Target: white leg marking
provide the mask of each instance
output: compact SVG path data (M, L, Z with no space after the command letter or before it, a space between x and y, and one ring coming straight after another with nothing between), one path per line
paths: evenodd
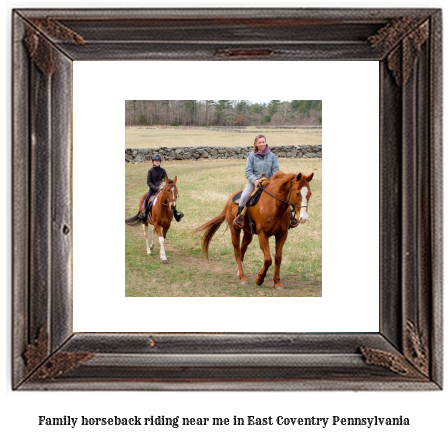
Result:
M306 222L308 219L307 207L307 200L306 196L308 192L308 191L307 187L303 187L301 190L301 194L302 198L300 213L299 221L302 222Z
M152 231L152 242L150 246L151 251L154 247L154 238L156 231L155 233L155 229L153 226Z
M160 258L163 260L167 260L166 253L165 255L164 241L165 241L164 237L159 237L160 249Z
M146 244L147 255L150 255L151 253L151 248L149 244L148 226L144 225L143 224L145 238Z

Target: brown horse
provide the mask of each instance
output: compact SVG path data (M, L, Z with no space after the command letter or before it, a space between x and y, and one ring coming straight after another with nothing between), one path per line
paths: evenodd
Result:
M300 174L285 174L278 170L264 188L258 203L249 208L250 217L255 222L256 232L258 234L260 247L264 254L264 263L256 278L256 284L261 285L264 281L268 270L272 263L272 259L269 244L269 237L274 235L276 242L275 256L274 285L276 289L284 289L283 285L280 280L280 267L282 259L282 249L287 237L291 218L290 206L294 209L299 218L299 223L305 223L308 219L308 202L312 193L309 184L313 177L314 173L307 176ZM243 270L243 262L245 253L253 237L248 220L245 220L243 229L244 234L241 246L240 245L240 235L241 229L236 229L232 224L237 212L237 205L232 201L234 194L226 202L224 209L220 215L194 230L193 233L201 233L202 250L207 259L210 241L225 219L231 231L232 242L240 280L240 284L247 284L248 282Z
M175 210L178 193L176 185L177 179L177 175L173 181L165 178L160 187L152 206L152 222L149 213L145 222L138 215L125 220L125 224L132 226L143 225L147 249L147 254L150 255L154 245L154 235L157 233L160 245L160 257L163 263L168 263L164 246L165 239L173 218L173 210ZM141 198L139 204L139 212L143 213L143 205L147 194L144 194ZM149 238L148 225L153 225L152 244L149 244Z

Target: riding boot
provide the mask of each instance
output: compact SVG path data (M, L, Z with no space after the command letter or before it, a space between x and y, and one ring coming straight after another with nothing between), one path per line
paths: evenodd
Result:
M137 218L141 220L146 222L146 217L147 217L145 209L143 212L139 212L137 216Z
M181 222L180 221L184 215L182 212L178 212L177 209L174 209L173 211L174 217L177 222Z
M148 213L146 209L142 212L139 212L137 216L138 218L139 219L143 221L144 222L146 222L148 215Z
M243 228L244 224L244 215L241 214L243 209L244 209L244 206L238 206L237 216L236 217L233 222L234 227L237 228Z

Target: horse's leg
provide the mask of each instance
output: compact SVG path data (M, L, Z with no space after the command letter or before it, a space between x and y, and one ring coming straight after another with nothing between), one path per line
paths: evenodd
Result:
M163 263L168 263L167 258L165 253L165 249L164 245L165 239L162 233L162 229L159 225L159 224L154 221L154 228L159 238L160 248L160 257Z
M253 238L253 236L251 233L244 231L242 243L241 248L241 262L243 265L244 257L245 253L247 249ZM237 272L237 275L239 275L239 272Z
M279 290L283 290L284 287L280 280L280 268L282 260L282 250L288 234L288 231L285 231L283 234L275 236L276 242L275 265L273 281L274 279L274 287Z
M154 226L152 228L152 242L150 246L151 251L154 247L155 242L154 238L156 233Z
M256 278L256 285L262 285L266 276L268 270L272 263L272 259L269 246L269 237L263 232L259 232L259 238L260 248L262 249L264 256L264 263L262 268L259 272Z
M242 243L241 248L241 257L242 261L244 260L244 256L247 249L253 238L253 235L249 232L244 231Z
M149 245L149 241L148 228L147 224L143 224L144 233L146 244L147 255L151 255L151 252L152 246Z
M232 243L234 247L234 253L238 268L238 273L240 280L240 284L243 285L248 284L248 282L243 270L242 263L242 257L240 243L240 237L241 231L240 229L236 230L234 227L230 227L232 239Z
M168 221L167 220L163 227L163 236L166 240L166 236L169 229L171 225L172 224Z

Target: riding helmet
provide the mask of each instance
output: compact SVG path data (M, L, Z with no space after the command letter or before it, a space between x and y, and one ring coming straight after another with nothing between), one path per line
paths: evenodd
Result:
M152 161L157 161L155 160L162 161L162 159L161 155L157 154L156 154L152 156Z

